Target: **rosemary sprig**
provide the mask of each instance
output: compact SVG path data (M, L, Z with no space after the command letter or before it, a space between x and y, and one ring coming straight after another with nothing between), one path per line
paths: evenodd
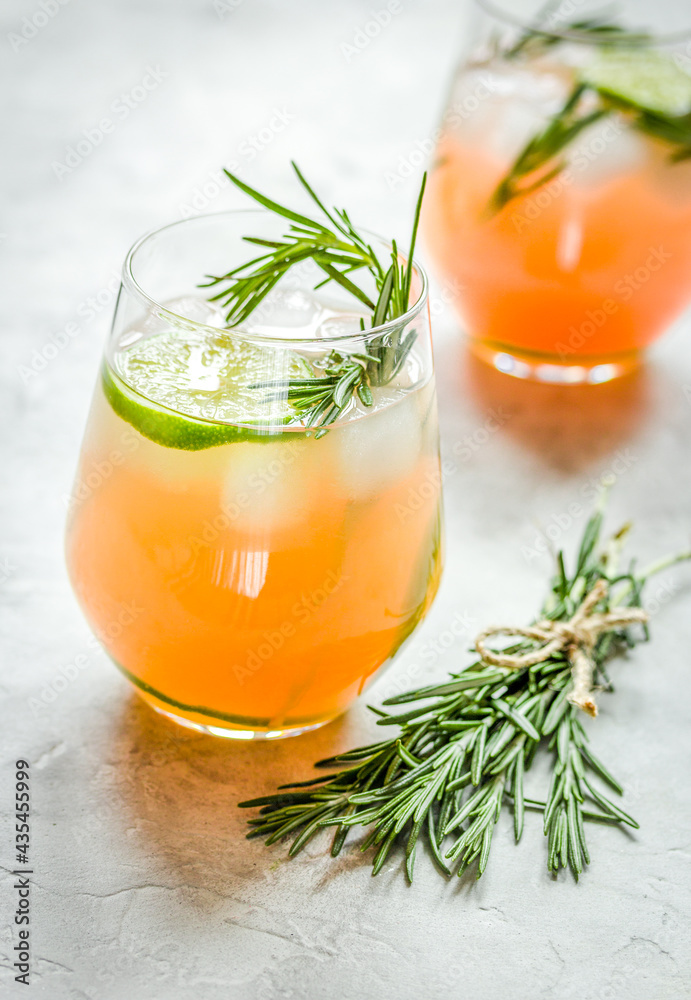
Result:
M549 121L546 126L526 143L494 191L488 204L489 214L495 214L514 198L533 192L561 173L567 165L564 152L584 129L614 112L622 113L631 128L672 147L668 158L672 164L691 158L691 114L673 115L649 108L587 81L577 79L564 105ZM602 16L568 23L564 29L592 39L593 44L601 46L644 46L653 37L645 31L631 31ZM501 54L506 59L533 57L564 40L537 25L526 30L514 45ZM553 5L549 3L541 16L545 16Z
M336 827L331 853L336 857L353 825L370 828L360 849L374 848L373 874L377 874L396 845L404 847L406 874L412 880L417 847L422 840L443 874L462 873L475 862L479 878L488 864L495 824L504 804L513 812L515 840L521 839L526 808L542 811L550 871L569 866L577 879L590 860L585 831L587 821L597 821L636 828L638 824L612 800L612 792L621 795L622 788L592 751L577 708L568 700L572 685L572 669L562 653L524 669L496 667L479 660L445 681L387 699L385 707L404 706L402 713L374 709L380 726L397 728L397 735L317 763L319 767L340 768L335 774L285 786L276 793L239 804L244 807L259 807L260 815L250 820L250 837L266 836L268 845L286 836L294 837L289 853L294 857L323 827ZM620 574L616 564L626 527L599 550L603 514L599 508L586 526L573 573L567 574L562 552L541 617L556 621L568 620L599 579L620 590L602 604L602 612L612 605L640 607L643 586L650 576L673 563L691 557L691 552L663 561L638 575L632 567ZM593 651L597 683L611 690L605 667L608 660L640 639L628 629L613 628L602 634ZM552 755L552 780L544 801L525 797L524 778L538 750ZM508 652L521 652L535 648L530 639L514 644Z
M583 130L605 116L609 112L603 107L592 108L592 97L590 101L590 111L583 108L588 102L589 87L579 81L574 86L564 105L549 121L544 129L528 141L494 191L488 207L492 213L498 212L512 199L527 194L540 187L563 171L567 163L561 154Z
M628 29L616 23L607 11L591 17L569 21L562 26L542 27L553 11L558 11L560 0L545 5L539 13L534 25L527 28L513 45L504 50L505 57L511 59L526 55L535 56L563 42L568 34L590 38L594 44L607 45L639 45L649 43L652 37L649 31Z
M416 240L426 179L424 174L417 201L407 259L401 259L396 242L392 240L388 267L384 267L369 241L358 232L345 209L327 209L294 162L297 179L325 220L319 221L281 205L252 188L230 172L224 171L233 184L265 208L290 222L288 232L280 239L272 240L248 236L246 241L267 251L219 276L208 275L201 287L220 289L209 298L224 305L228 326L241 324L259 307L269 293L292 268L310 260L325 274L324 279L315 285L315 290L331 282L337 283L371 311L371 327L375 328L396 320L408 311L412 281ZM415 339L415 332L401 325L370 341L365 353L343 354L333 350L310 378L272 380L255 385L272 391L266 399L287 399L307 427L320 427L319 436L342 414L356 394L365 406L372 406L371 385L387 385L401 369ZM362 268L369 272L377 292L376 301L350 277Z
M621 96L601 91L601 95L612 109L631 115L631 125L635 130L666 143L674 148L669 155L670 162L677 163L691 157L691 113L677 116L664 115L658 111L643 108L631 101L627 101Z
M563 107L551 118L544 130L529 140L518 155L492 194L488 207L491 214L498 212L510 201L519 196L531 193L561 173L567 165L564 152L584 129L617 110L628 117L630 128L670 145L669 161L674 164L691 157L691 113L679 116L666 115L661 112L649 110L634 102L579 82L574 87ZM584 111L584 102L588 102L588 94L591 111ZM597 98L598 106L592 108L592 97Z
M379 358L366 353L344 355L332 350L319 374L310 366L311 377L303 379L273 380L256 383L251 388L264 388L272 391L266 395L266 402L287 399L306 427L319 427L315 437L320 437L327 432L326 427L337 419L349 405L353 392L357 394L363 404L368 407L372 405L373 401L368 374L370 364L379 364Z

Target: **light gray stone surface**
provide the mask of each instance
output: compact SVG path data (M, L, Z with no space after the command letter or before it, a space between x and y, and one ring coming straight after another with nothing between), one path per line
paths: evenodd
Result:
M1 584L3 636L0 858L12 869L10 806L14 759L31 760L33 797L32 994L52 1000L226 1000L491 997L567 1000L674 1000L691 996L689 721L691 715L689 573L679 572L660 597L653 642L613 668L619 689L590 728L601 756L615 763L642 829L635 836L602 827L591 830L593 864L578 886L567 874L549 878L538 820L532 815L517 849L506 816L499 823L490 867L481 882L445 883L423 857L413 887L406 886L397 858L375 879L357 850L331 861L321 840L291 863L282 848L246 842L237 800L310 773L311 761L373 734L373 721L362 705L320 732L280 744L236 745L180 731L148 711L89 639L68 585L61 555L65 506L97 365L112 311L114 281L126 249L141 232L177 216L222 164L235 160L258 185L289 195L288 158L295 156L325 193L382 231L404 230L416 183L386 181L434 130L466 14L456 0L401 1L401 11L370 45L348 58L342 49L382 4L218 0L222 17L209 0L70 0L24 45L9 38L42 8L37 0L5 0L0 14L4 153L0 223L3 288ZM566 513L604 472L615 469L612 521L632 517L642 558L688 543L691 506L691 324L683 320L653 352L648 366L635 378L594 390L561 391L514 382L469 361L437 290L436 334L445 456L454 466L446 481L448 564L441 592L429 619L396 664L369 692L372 701L408 684L443 675L462 661L471 630L497 617L520 622L534 614L550 567L547 555L532 555L540 527L572 543L584 521ZM13 981L13 877L4 873L0 898L0 995L27 996ZM53 166L107 115L116 125L70 174ZM153 70L160 83L125 117L112 106ZM278 113L288 122L253 158L248 144ZM199 206L211 210L241 203L227 191ZM454 623L463 634L437 655L434 646ZM76 680L59 680L80 653L87 659ZM501 407L502 427L487 435L487 416ZM55 337L69 322L79 325L75 337Z

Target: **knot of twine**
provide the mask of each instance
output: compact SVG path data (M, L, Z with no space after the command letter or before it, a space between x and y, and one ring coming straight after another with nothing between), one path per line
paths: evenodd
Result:
M603 633L634 624L648 622L648 614L641 608L616 607L604 612L596 612L595 608L608 594L608 584L601 578L586 596L569 621L540 620L533 626L526 628L508 626L490 627L476 637L475 647L482 660L489 664L509 669L522 669L536 665L559 653L564 653L571 666L574 687L567 697L569 701L593 717L597 716L597 707L593 695L593 679L595 668L593 650L598 639ZM537 649L520 655L488 649L486 642L489 638L497 635L520 636L542 643Z

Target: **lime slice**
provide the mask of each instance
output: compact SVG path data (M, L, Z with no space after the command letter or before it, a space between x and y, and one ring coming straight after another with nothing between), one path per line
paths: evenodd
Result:
M680 116L691 112L691 77L678 67L671 56L645 49L630 49L623 51L610 48L599 52L596 58L582 73L583 81L603 93L640 107L646 110L670 116Z
M181 332L172 330L138 342L116 355L114 367L106 365L103 372L104 392L114 411L147 438L166 447L187 450L200 450L232 442L274 440L286 433L296 433L281 428L295 419L292 410L285 400L266 400L270 393L264 388L251 388L253 383L278 378L304 377L305 373L298 360L284 351L266 350L222 334Z

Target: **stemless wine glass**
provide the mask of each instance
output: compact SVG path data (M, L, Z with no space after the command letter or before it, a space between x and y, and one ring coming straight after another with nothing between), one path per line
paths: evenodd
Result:
M600 0L563 0L548 4L476 0L472 51L457 72L443 119L422 221L428 247L451 289L474 352L500 370L521 377L568 384L606 381L629 370L639 359L639 352L657 338L691 300L691 49L688 6L664 0L653 5L639 0L603 7Z
M127 256L112 330L88 422L69 515L66 557L73 586L91 627L117 666L152 707L182 724L217 735L246 739L288 736L322 725L345 710L423 618L437 591L441 570L441 524L438 432L426 276L415 266L410 311L394 322L362 332L360 306L337 291L314 292L315 276L308 265L289 275L240 328L227 329L224 317L199 286L205 275L221 275L249 259L243 235L276 236L274 219L260 210L207 215L171 224L141 239ZM388 359L372 372L370 405L356 397L326 434L305 427L287 396L286 381L319 378L336 358L352 355L384 356Z

